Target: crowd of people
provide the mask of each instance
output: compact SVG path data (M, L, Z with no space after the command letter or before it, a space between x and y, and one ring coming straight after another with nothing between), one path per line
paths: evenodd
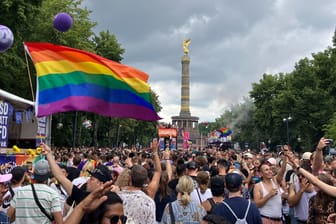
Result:
M2 208L0 215L0 223L58 223L72 224L87 223L111 224L186 223L190 224L205 223L225 224L229 223L270 224L305 224L335 223L336 215L336 186L336 158L325 153L325 149L329 143L329 139L321 138L313 152L305 152L301 155L293 151L289 145L283 145L280 151L274 152L264 149L259 152L248 150L240 152L212 147L188 150L159 150L157 142L153 140L151 148L140 150L135 148L129 149L85 148L81 149L51 148L45 144L41 144L41 153L32 168L23 165L12 167L8 164L2 164L0 179L0 201Z

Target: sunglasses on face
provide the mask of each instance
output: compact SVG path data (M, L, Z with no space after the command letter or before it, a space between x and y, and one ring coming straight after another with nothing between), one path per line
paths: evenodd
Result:
M120 220L122 224L126 224L127 218L126 216L122 215L121 216L115 215L116 216L112 216L110 219L110 223L113 224L117 224L119 220Z

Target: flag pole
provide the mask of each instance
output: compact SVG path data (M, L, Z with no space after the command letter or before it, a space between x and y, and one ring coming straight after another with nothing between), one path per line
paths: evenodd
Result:
M29 76L29 80L31 91L33 101L35 101L33 90L32 82L31 77L29 66L27 54L26 50L24 48L25 58L27 68L28 76Z

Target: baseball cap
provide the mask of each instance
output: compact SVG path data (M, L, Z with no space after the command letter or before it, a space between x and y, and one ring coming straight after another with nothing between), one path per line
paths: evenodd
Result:
M243 180L242 176L240 174L236 173L232 172L234 173L230 173L225 176L225 179L226 187L229 191L235 189L239 188L242 184Z
M263 155L269 152L270 151L266 148L262 148L264 149L261 149L261 154Z
M12 178L12 174L2 174L4 175L0 175L0 183L4 183L10 181Z
M303 154L301 158L303 160L310 160L312 153L310 152L307 152L303 153Z
M96 178L100 181L102 182L106 182L112 180L112 178L111 171L104 165L100 164L92 171L88 171L90 175Z
M272 158L270 158L266 161L272 165L276 165L277 163L276 159L271 157Z
M33 170L34 179L38 181L43 181L47 180L50 176L50 169L48 161L44 159L37 161L34 166L34 172Z
M245 158L249 158L253 159L254 156L250 153L248 152L246 153L244 153L243 156Z
M196 162L192 161L187 164L187 169L196 169L197 167Z

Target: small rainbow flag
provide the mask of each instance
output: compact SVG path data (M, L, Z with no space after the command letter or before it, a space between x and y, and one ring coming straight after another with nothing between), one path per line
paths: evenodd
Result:
M228 136L232 134L232 130L228 128L224 127L222 128L220 128L219 131L221 132L221 136L227 137Z
M107 59L88 52L72 48L46 43L40 43L24 42L25 48L29 54L34 64L37 74L37 86L36 113L38 117L50 115L56 113L70 111L85 111L107 116L129 118L152 121L161 119L157 114L152 104L147 74L139 70Z

